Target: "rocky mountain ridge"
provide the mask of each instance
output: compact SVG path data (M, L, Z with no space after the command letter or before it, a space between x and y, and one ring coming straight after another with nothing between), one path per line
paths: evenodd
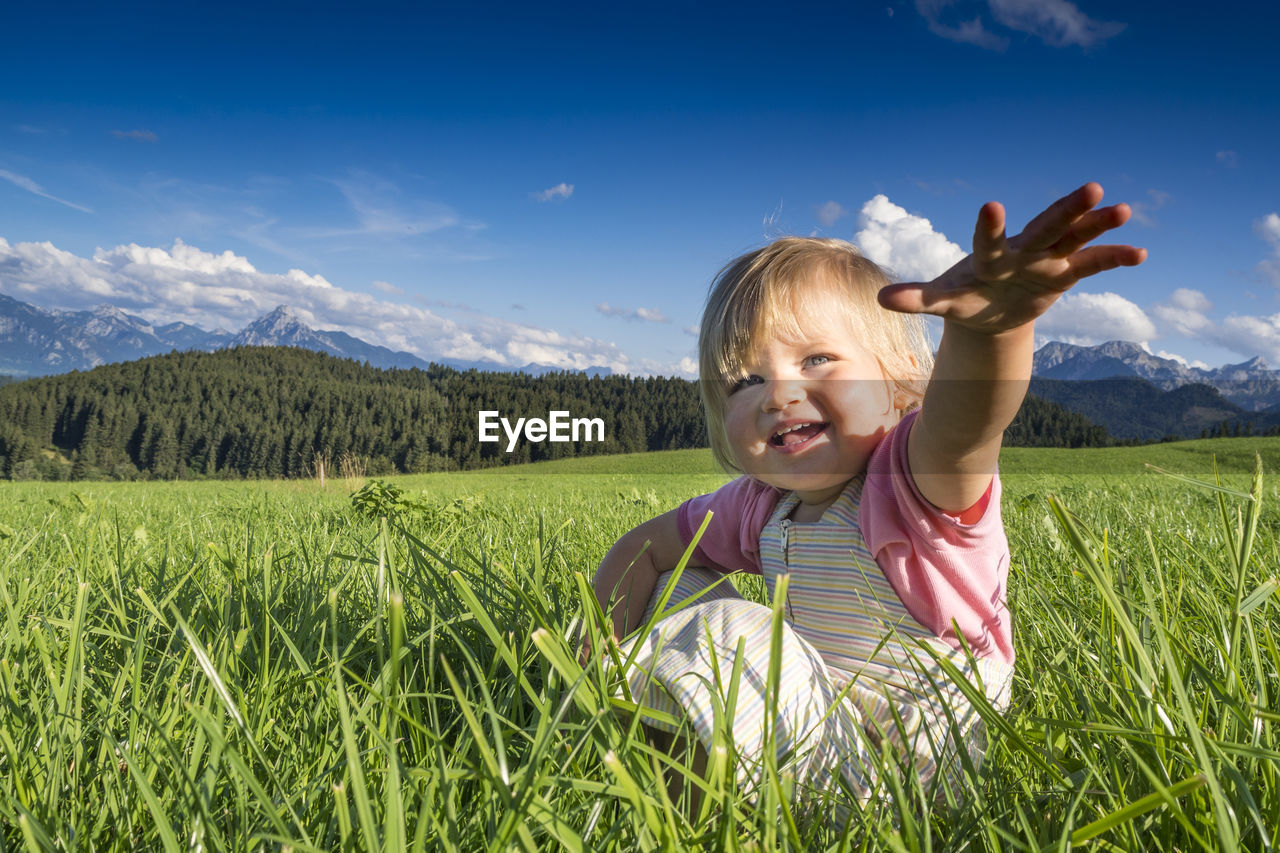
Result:
M1216 389L1225 399L1247 411L1260 412L1280 406L1280 371L1272 370L1263 358L1256 357L1241 363L1212 368L1200 368L1151 354L1136 344L1123 341L1112 341L1094 346L1083 346L1051 341L1033 355L1033 375L1040 378L1078 381L1123 378L1144 379L1165 392L1191 384L1204 384Z
M371 344L343 332L311 329L287 306L281 305L234 333L220 328L210 331L182 322L158 325L109 305L101 305L87 311L45 310L0 293L0 374L19 379L90 369L103 364L128 361L178 350L212 351L235 346L295 346L368 363L379 368L426 368L429 362L409 353ZM459 369L518 371L539 375L560 370L554 366L530 363L517 368L492 362L440 359L435 362ZM610 375L608 367L595 367L582 371L592 375Z

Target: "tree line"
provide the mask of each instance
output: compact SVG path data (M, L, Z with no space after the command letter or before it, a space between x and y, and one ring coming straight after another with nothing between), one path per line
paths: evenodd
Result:
M346 460L364 474L383 474L457 470L583 455L707 447L703 414L695 382L676 378L479 372L433 365L428 369L381 369L301 348L242 347L210 352L181 352L0 386L0 475L9 479L87 479L264 478L313 476L322 463L332 471ZM1030 396L1006 435L1009 445L1083 447L1113 443L1104 429L1057 405ZM567 411L574 418L601 418L605 425L603 441L521 441L508 453L506 438L493 443L478 441L478 412L488 410L509 418L548 418L551 411Z

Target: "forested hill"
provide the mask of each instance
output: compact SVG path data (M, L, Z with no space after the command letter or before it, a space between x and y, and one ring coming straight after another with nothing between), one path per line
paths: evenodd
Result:
M299 348L247 347L211 352L174 353L0 387L0 458L5 476L55 475L47 448L70 460L73 476L132 477L143 471L156 478L227 475L249 477L306 476L318 458L327 459L332 469L344 459L361 461L367 473L412 472L477 467L574 455L698 447L705 445L702 413L695 384L681 380L596 377L565 373L531 377L525 374L462 372L449 368L385 370ZM604 441L520 443L508 454L506 441L479 443L477 412L495 409L514 422L517 417L548 417L549 410L566 410L575 418L603 418Z
M0 387L0 474L8 478L261 477L308 477L322 458L332 472L345 459L371 474L472 468L585 454L705 447L703 419L696 384L683 379L586 376L574 373L540 375L464 371L435 366L428 369L386 370L299 348L244 347L212 352L178 352ZM507 440L480 443L477 414L482 410L495 410L514 422L517 417L546 418L551 410L566 411L574 418L600 418L604 423L604 440L555 443L520 440L513 453L506 452ZM1046 446L1094 446L1110 442L1104 430L1054 404L1030 398L1009 432L1010 444Z
M1115 377L1089 381L1072 381L1032 378L1029 393L1051 400L1104 426L1112 435L1138 441L1159 441L1165 436L1188 438L1263 434L1271 436L1280 432L1280 412L1274 409L1266 411L1248 411L1226 399L1218 390L1206 384L1187 384L1165 392L1145 379L1130 377Z

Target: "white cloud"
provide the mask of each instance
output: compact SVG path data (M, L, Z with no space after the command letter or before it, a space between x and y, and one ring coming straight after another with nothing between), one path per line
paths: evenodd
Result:
M86 207L60 198L46 192L39 184L27 177L4 170L0 170L0 178L9 182L22 189L39 196L85 213L92 213L93 211Z
M1232 351L1248 357L1261 354L1270 364L1280 363L1280 313L1268 316L1248 316L1234 315L1226 318L1222 323L1216 338L1216 342Z
M372 287L380 291L389 295L404 295L403 289L384 281L376 280L370 283Z
M1158 357L1175 361L1187 367L1205 369L1209 369L1209 365L1203 361L1197 360L1190 360L1179 354L1170 352L1163 350L1152 353Z
M1036 323L1036 332L1052 339L1082 345L1091 345L1113 340L1145 342L1156 336L1156 327L1139 306L1118 294L1107 292L1097 294L1075 291L1064 294Z
M669 318L660 310L641 307L637 308L628 308L610 305L606 301L595 305L597 311L606 316L614 316L630 320L640 320L658 323L670 323Z
M1255 222L1254 227L1256 232L1271 245L1273 252L1273 257L1262 261L1258 264L1258 269L1275 287L1280 287L1280 215L1273 212Z
M1094 21L1068 0L987 0L985 5L997 24L1009 29L1034 36L1046 44L1055 47L1077 46L1087 48L1097 45L1116 35L1125 28L1125 23ZM1004 51L1010 43L1009 38L987 29L981 14L983 4L953 0L915 0L916 9L924 18L931 32L947 39L997 51Z
M1185 288L1176 288L1169 298L1169 304L1182 309L1204 312L1211 310L1213 306L1209 299L1201 292L1193 289Z
M682 331L686 334L696 338L700 333L700 325L696 324L690 326L684 327Z
M630 359L613 344L587 337L481 316L464 325L413 305L384 301L370 294L344 290L322 277L294 268L283 274L260 272L245 258L228 251L217 255L178 241L169 249L130 244L97 251L88 259L59 249L47 242L10 244L0 237L0 278L8 295L48 308L84 309L106 302L158 324L180 320L206 328L238 329L281 304L289 304L303 321L316 328L341 330L366 341L427 358L487 360L515 368L533 361L568 369L607 366L616 372L628 372Z
M1215 158L1218 162L1229 168L1233 168L1237 166L1239 161L1239 157L1237 152L1233 150L1223 150L1216 152Z
M570 197L574 191L574 185L562 182L557 185L533 194L533 198L540 202L547 202L557 198L566 199Z
M850 212L836 201L829 201L818 207L816 211L816 217L821 224L827 227L834 225L836 221L845 216Z
M1213 323L1206 315L1212 308L1212 304L1202 292L1186 288L1178 288L1170 296L1167 302L1158 304L1152 307L1152 312L1161 324L1177 334L1193 337L1199 336L1212 329Z
M860 230L856 233L854 241L868 258L885 267L903 280L930 281L963 258L966 253L940 233L934 231L929 219L911 214L889 201L885 195L879 194L864 204L859 215Z
M1259 234L1270 243L1278 251L1280 251L1280 214L1272 212L1255 223L1255 227Z
M158 137L153 131L142 129L137 129L126 131L116 129L111 131L111 135L119 139L126 139L143 142L154 143L158 141Z
M686 356L681 359L677 365L679 373L687 377L696 378L698 375L698 364L695 359Z
M1162 334L1177 334L1233 352L1247 359L1260 354L1272 364L1280 363L1280 314L1266 316L1232 315L1219 322L1207 316L1214 306L1202 292L1187 288L1178 288L1163 302L1152 307L1152 313L1160 323ZM1160 352L1163 357L1175 358L1192 366L1205 367L1204 363L1197 361L1190 362L1175 356Z

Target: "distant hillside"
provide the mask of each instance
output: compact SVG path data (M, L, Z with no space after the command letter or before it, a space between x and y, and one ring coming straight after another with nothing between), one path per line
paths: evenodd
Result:
M1139 441L1158 441L1165 437L1196 438L1222 430L1260 434L1280 428L1280 416L1275 412L1252 412L1230 402L1216 389L1204 384L1187 384L1164 392L1147 380L1135 378L1116 378L1091 381L1070 381L1032 378L1030 393L1058 404L1104 427L1114 437Z
M579 373L543 374L484 373L434 366L426 370L387 370L298 348L241 347L209 353L175 353L58 376L39 378L0 388L0 475L11 478L264 477L311 475L320 459L332 469L343 459L359 463L369 473L451 470L576 456L705 446L704 419L695 383L682 379L585 376ZM506 453L507 441L479 443L477 412L494 409L513 421L518 417L546 417L550 410L568 411L572 417L603 419L605 440L556 443L520 440L514 452ZM1077 447L1110 443L1106 431L1053 403L1030 397L1007 434L1010 445Z
M555 373L538 377L517 373L484 373L433 366L429 369L383 370L361 363L293 347L239 347L210 353L178 352L86 371L34 379L0 388L0 474L9 477L188 477L192 476L287 477L307 475L319 459L334 467L343 459L357 462L372 474L479 467L576 455L696 447L705 444L702 413L695 385L686 381ZM604 423L604 440L565 442L520 440L512 453L506 453L507 440L478 442L478 411L495 410L510 418L546 418L551 410L567 411L575 418L601 418Z

